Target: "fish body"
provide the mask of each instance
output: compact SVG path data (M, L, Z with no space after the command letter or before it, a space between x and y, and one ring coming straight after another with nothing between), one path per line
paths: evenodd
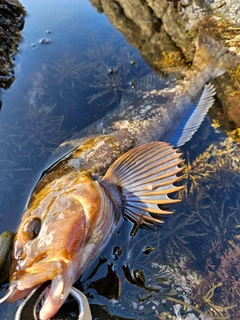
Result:
M186 74L184 79L176 83L170 79L167 84L158 78L158 76L152 73L140 79L136 85L137 89L131 91L123 97L121 102L117 108L108 114L102 119L93 124L85 133L98 134L111 134L112 132L121 131L123 135L127 134L134 139L134 147L153 141L165 141L170 142L175 146L181 146L190 139L202 122L209 109L212 105L214 101L215 89L210 85L205 86L208 82L221 75L227 70L240 62L238 56L208 37L201 36L196 43L196 52L192 66ZM69 148L78 146L79 140L77 139L64 144L65 147L69 143Z
M206 113L213 103L214 89L212 85L203 86L209 81L237 63L238 59L235 55L208 38L199 39L196 55L191 73L176 86L169 89L159 88L156 76L148 76L138 85L139 89L128 97L123 98L121 104L113 111L87 129L78 137L61 145L55 155L59 157L42 175L31 195L15 237L13 249L13 261L10 273L10 285L7 297L10 303L27 296L34 288L51 279L51 287L40 312L40 319L47 320L56 313L67 297L72 285L87 269L106 244L121 219L122 215L138 224L151 224L159 222L159 217L171 212L162 209L161 205L178 201L169 198L167 194L180 190L173 184L180 179L177 174L181 171L179 153L166 143L156 141L173 141L174 146L180 146L190 139L201 123ZM200 57L202 62L199 67Z

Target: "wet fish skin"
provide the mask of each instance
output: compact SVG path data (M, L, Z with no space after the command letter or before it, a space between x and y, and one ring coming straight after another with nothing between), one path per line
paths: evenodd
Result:
M53 279L50 292L51 298L46 302L45 307L48 311L48 304L51 311L50 317L56 313L60 307L59 302L64 302L72 285L80 275L84 273L89 264L96 256L113 231L115 226L119 219L114 213L113 205L97 183L87 174L82 174L78 175L75 171L70 173L49 183L39 195L42 199L40 201L36 199L25 213L19 226L15 240L15 245L13 254L14 258L10 273L11 273L10 282L18 281L18 287L8 300L10 303L20 299L30 293L33 288L43 282ZM41 236L29 242L28 233L28 227L38 219L42 221L41 232ZM49 193L49 189L52 192L45 197L45 192ZM62 294L66 291L66 297ZM48 319L48 313L45 318ZM45 319L44 315L41 316Z
M40 314L41 319L46 320L55 314L65 300L73 283L81 276L106 244L121 218L122 211L127 218L147 224L154 223L159 220L147 214L148 211L160 216L170 212L159 209L157 205L175 202L166 195L180 189L172 184L180 179L177 175L182 169L177 166L181 163L179 155L166 144L162 143L151 144L151 141L164 140L168 141L194 105L194 98L198 97L204 84L211 79L223 73L226 69L235 64L237 59L232 54L217 46L216 59L210 55L203 64L191 72L192 78L187 76L180 84L170 89L157 90L150 87L143 92L138 91L131 99L125 99L119 107L92 126L90 130L85 131L87 137L70 141L59 148L60 155L65 147L69 147L71 151L63 155L46 170L33 191L14 240L13 261L10 274L10 288L12 292L8 298L8 302L13 302L27 295L34 288L43 282L51 280L51 288ZM196 108L200 113L203 108L205 113L213 103L214 89L208 84L201 95ZM195 122L193 128L187 126L183 127L183 139L178 141L185 142L187 138L184 128L187 128L187 135L193 134L201 122L193 113L191 116ZM210 40L201 40L203 45L214 45ZM195 61L199 61L199 51Z
M183 170L177 166L183 161L178 159L180 155L167 144L159 142L132 149L125 153L114 162L102 179L94 180L91 173L102 173L105 169L104 164L101 165L99 170L87 166L88 162L84 162L85 157L89 150L87 141L65 158L46 172L34 189L26 210L18 227L14 241L13 261L10 273L10 286L7 301L11 303L25 297L35 288L44 282L51 280L51 287L40 313L40 318L44 320L48 319L56 313L69 294L72 285L86 270L89 265L104 247L110 238L124 211L127 217L135 221L141 219L144 224L151 224L160 220L147 215L147 211L151 211L157 214L167 214L171 212L162 210L154 203L172 203L179 200L168 198L167 194L177 191L183 187L176 187L172 184L181 178L176 175ZM117 137L100 136L93 139L99 147L107 143L110 151L109 144L112 140L112 153L117 146ZM130 176L132 186L124 180L130 171L137 171ZM132 191L139 183L142 196ZM99 159L90 156L88 160L95 164L99 163ZM78 170L75 163L76 159L83 159L79 163L83 166ZM142 173L135 170L137 162L142 169ZM141 174L147 178L141 178Z
M133 95L122 100L118 108L109 113L101 120L97 123L95 131L99 133L109 134L117 130L127 130L134 138L135 147L151 141L165 141L170 142L172 138L182 123L184 123L189 116L189 112L192 108L195 111L197 104L203 97L203 90L206 83L223 74L230 68L240 64L240 57L212 39L201 34L196 42L196 52L192 66L181 81L173 82L166 88L162 88L162 83L156 75L151 74L137 84L138 89ZM215 90L214 92L214 88L207 98L201 100L210 105L206 106L206 112L210 108L214 101ZM205 113L199 122L196 121L196 128L192 130L192 134L194 134L204 118ZM174 146L180 146L180 144L174 142ZM201 116L196 114L196 118L201 118ZM189 133L189 140L191 136Z

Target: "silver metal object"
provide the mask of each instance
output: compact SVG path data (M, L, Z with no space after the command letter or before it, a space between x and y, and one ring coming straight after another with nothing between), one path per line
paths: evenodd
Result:
M92 320L92 317L88 301L86 297L82 292L77 289L73 287L72 287L70 291L70 293L78 303L79 309L79 313L78 320ZM15 315L15 316L14 320L21 320L22 312L23 310L26 306L29 301L36 292L40 287L33 289L32 291L23 301L20 305ZM36 310L38 305L46 292L47 291L49 286L47 286L39 295L36 301L33 306L33 316L34 320L37 320Z
M37 290L39 288L34 288L36 289L33 289L29 295L25 298L18 308L14 318L14 320L21 320L21 316L23 308L25 307L27 303ZM37 315L33 314L35 320L37 320L36 316Z
M70 291L70 294L77 300L79 307L79 315L78 320L92 320L92 317L88 301L86 297L82 292L77 289L73 287L72 287Z

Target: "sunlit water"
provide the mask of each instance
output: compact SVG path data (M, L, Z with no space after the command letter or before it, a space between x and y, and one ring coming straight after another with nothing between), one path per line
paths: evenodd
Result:
M0 113L0 232L8 229L15 230L19 222L28 197L35 183L44 169L51 152L63 141L104 115L109 110L117 105L123 93L128 90L136 79L149 72L149 68L140 55L109 22L107 16L98 13L87 0L45 1L35 2L22 0L28 14L23 32L23 38L15 63L15 72L16 80L8 91L2 94L3 107ZM135 319L151 319L164 312L174 314L172 299L166 300L166 294L175 289L173 297L183 300L184 295L193 296L202 278L207 277L206 266L216 272L223 262L221 258L231 244L235 248L238 235L239 215L240 206L237 198L240 188L239 170L232 170L231 163L222 170L216 171L219 159L227 160L232 154L230 150L236 146L226 141L226 133L212 127L210 118L206 118L201 127L193 139L182 148L184 158L190 163L196 160L192 167L196 179L188 180L188 192L182 195L184 201L173 208L175 214L169 218L159 232L152 230L140 230L135 237L129 237L133 225L126 220L116 232L108 245L81 280L78 286L89 298L93 314L96 319L120 319L121 317ZM69 304L56 319L74 319L75 305ZM4 314L5 319L12 319L16 306L0 305L0 314ZM215 304L223 303L222 291ZM204 292L211 288L212 283L209 281ZM211 278L208 273L208 279L222 280L216 276ZM206 311L207 305L202 302L202 310ZM196 303L201 304L197 295Z

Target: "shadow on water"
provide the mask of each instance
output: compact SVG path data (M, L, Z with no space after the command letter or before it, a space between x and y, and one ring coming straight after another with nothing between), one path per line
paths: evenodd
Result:
M136 86L138 78L153 70L168 82L170 76L177 80L185 76L191 65L195 51L193 41L199 33L203 32L231 47L240 45L237 34L239 28L212 12L212 8L207 2L202 6L193 2L181 1L136 1L133 7L129 1L120 0L116 1L43 1L33 4L27 0L23 0L27 13L25 25L22 34L23 38L14 65L15 80L10 89L2 93L3 106L0 115L0 232L7 229L16 230L30 192L44 169L48 158L58 145L117 106L123 94ZM196 308L205 313L220 319L238 319L240 303L239 295L240 223L239 215L240 205L238 198L240 183L239 174L240 138L239 78L239 67L213 81L217 91L217 101L197 133L182 149L186 167L184 179L186 187L180 194L183 201L174 207L175 213L166 220L162 228L152 231L140 229L134 237L130 237L132 224L125 221L115 233L108 245L76 285L88 296L95 319L155 319L186 318L192 312L198 320L199 313ZM70 300L54 319L76 319L77 306ZM0 312L5 320L12 318L17 306L0 305Z

